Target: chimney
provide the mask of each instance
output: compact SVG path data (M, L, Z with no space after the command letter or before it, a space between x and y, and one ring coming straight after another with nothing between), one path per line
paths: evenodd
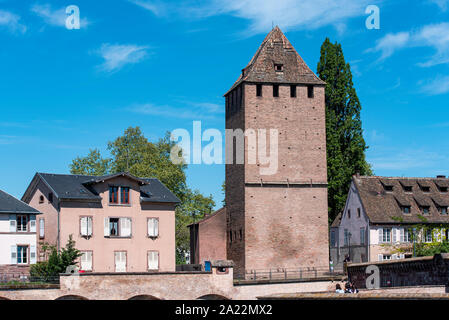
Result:
M444 179L447 177L444 175L437 175L437 178L440 179Z

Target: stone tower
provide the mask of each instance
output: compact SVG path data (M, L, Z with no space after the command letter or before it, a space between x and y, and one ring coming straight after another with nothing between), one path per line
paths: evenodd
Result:
M268 166L258 159L255 163L248 160L249 138L245 137L245 155L243 164L237 162L237 137L226 136L227 157L232 152L233 162L226 165L227 251L227 257L234 261L236 274L252 270L264 270L272 268L327 267L329 262L326 147L325 124L325 83L314 74L302 59L279 28L275 27L266 37L254 56L242 72L239 78L225 95L226 101L226 129L240 129L246 132L250 130L266 129L267 154L275 143L270 140L269 129L278 129L278 159L277 172L266 175L260 169Z

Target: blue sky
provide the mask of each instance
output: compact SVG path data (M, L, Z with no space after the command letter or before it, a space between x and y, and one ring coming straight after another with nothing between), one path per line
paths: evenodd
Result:
M212 128L224 130L224 100L222 96L237 78L273 25L279 25L312 70L316 71L321 43L327 37L342 44L346 60L351 64L356 89L362 104L362 118L366 141L369 146L367 157L377 175L406 176L432 176L449 173L449 103L449 0L400 1L332 0L232 0L174 1L126 0L26 1L0 0L0 188L20 198L35 172L68 173L71 160L79 155L86 155L89 149L97 147L107 155L106 145L130 126L140 126L148 139L155 140L166 132L178 128L192 129L192 121L201 120L203 129ZM189 184L207 194L212 194L218 206L222 201L221 185L224 180L224 165L191 165L187 172ZM81 25L80 30L68 30L65 26L65 7L76 4L80 9ZM380 30L368 30L365 25L367 6L375 4L380 8Z

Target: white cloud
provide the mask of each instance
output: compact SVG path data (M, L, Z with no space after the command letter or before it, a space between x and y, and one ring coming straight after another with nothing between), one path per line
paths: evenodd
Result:
M191 119L216 119L218 114L223 113L223 107L217 104L209 103L201 103L183 102L188 106L183 108L164 105L157 105L149 103L145 104L137 104L127 108L129 111L145 115L161 116L166 117L174 118Z
M54 9L48 4L40 5L42 4L36 4L31 7L31 11L43 19L45 23L53 26L64 27L66 26L66 20L68 16L66 12L66 7L58 9ZM80 27L83 28L87 27L90 22L89 22L87 18L81 16L82 13L80 11Z
M424 26L417 30L410 32L402 32L394 34L391 33L378 40L375 47L367 50L366 52L381 52L381 56L378 61L381 61L393 55L397 51L404 48L419 47L429 47L434 49L436 53L426 61L418 63L419 66L426 67L449 63L449 23L440 23L438 24L432 24Z
M137 5L145 9L150 11L157 16L161 16L161 15L165 14L166 10L165 9L165 5L161 3L156 3L155 1L141 0L128 0L128 1Z
M440 76L434 79L433 79L422 87L422 91L430 95L437 95L444 94L449 92L449 76Z
M101 48L95 52L105 60L102 64L98 66L100 70L108 72L114 72L119 70L123 67L128 64L135 64L140 62L145 59L148 55L148 46L128 45L112 44L106 43L101 45Z
M0 27L4 27L8 29L10 32L15 33L25 33L27 29L28 28L24 25L20 23L20 16L8 11L0 10Z
M441 23L439 24L428 25L424 27L415 35L414 40L416 46L428 46L432 47L436 50L436 54L429 60L419 65L426 67L442 64L449 63L449 23Z
M384 60L392 55L396 51L403 48L408 45L410 39L410 35L407 31L394 34L390 33L378 40L376 45L373 49L368 49L367 52L381 52L381 57L377 60L381 61Z
M435 4L439 6L442 11L446 11L449 7L449 0L429 0L430 2Z
M132 2L152 12L157 15L168 12L173 15L184 17L200 19L220 15L229 15L247 20L250 22L249 30L244 32L248 35L267 32L272 29L272 24L279 25L283 30L296 29L314 29L329 25L334 25L340 33L345 27L344 25L347 19L365 15L365 10L366 6L379 0L342 0L338 1L332 0L254 0L206 0L198 4L198 1L186 0L183 3L170 6L153 1L147 0L129 0Z

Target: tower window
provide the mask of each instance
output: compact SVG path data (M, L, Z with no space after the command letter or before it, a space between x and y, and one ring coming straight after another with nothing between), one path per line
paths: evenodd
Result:
M261 97L262 97L262 86L261 84L257 84L256 87L256 96Z
M273 97L279 97L279 85L273 85Z
M307 86L308 94L308 98L314 98L314 89L313 85L309 85Z
M283 64L275 64L275 71L279 72L283 71Z
M293 98L297 97L296 96L296 85L291 85L290 88L290 96Z

